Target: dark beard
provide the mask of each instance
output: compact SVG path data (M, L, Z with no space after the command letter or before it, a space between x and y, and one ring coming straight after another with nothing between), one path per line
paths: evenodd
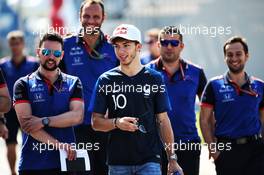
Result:
M244 69L244 65L239 66L241 67L235 69L228 65L228 67L231 73L232 72L234 74L238 74L242 72Z
M55 63L53 67L48 67L47 65L49 60L46 60L48 61L44 61L46 62L40 65L46 70L49 71L53 71L57 69L58 68L58 64L57 66L55 61L52 61Z

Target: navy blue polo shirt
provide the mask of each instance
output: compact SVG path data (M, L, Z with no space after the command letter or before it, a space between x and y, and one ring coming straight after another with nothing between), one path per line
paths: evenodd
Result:
M119 129L110 130L108 137L108 142L107 161L109 165L140 165L149 162L160 162L160 143L156 119L155 114L170 111L170 106L165 85L160 74L154 70L144 67L139 73L134 76L128 76L119 70L119 66L105 73L99 77L94 92L90 108L93 112L105 114L108 109L108 117L111 118L123 117L127 116L139 118L139 124L144 126L147 133L143 133L138 130L134 132L123 131Z
M7 82L7 86L9 91L9 93L11 96L12 99L13 95L13 87L16 81L20 78L27 75L28 74L33 72L37 69L39 65L37 61L34 57L28 56L26 56L22 62L18 65L17 65L12 61L10 57L6 57L1 59L0 62L0 67Z
M70 111L70 102L73 100L78 100L82 101L82 86L79 78L69 75L60 72L58 79L52 84L40 74L38 70L33 73L21 78L15 83L14 90L14 105L21 103L30 103L32 111L32 115L42 118L55 116ZM20 158L19 167L19 171L28 170L40 170L60 168L59 151L45 149L40 152L39 147L40 142L36 140L31 136L23 132L22 143L22 150ZM75 143L75 138L74 131L73 127L59 128L48 127L43 129L60 142L63 143ZM38 149L33 147L38 144Z
M65 39L64 44L64 56L62 60L61 64L64 70L68 74L73 75L79 77L83 84L84 100L86 106L85 109L85 113L84 124L91 124L91 113L87 110L89 105L94 86L99 76L103 73L117 66L118 65L118 61L115 55L114 49L113 49L112 45L108 43L107 39L102 32L95 48L96 52L98 52L101 58L97 59L92 57L91 55L98 57L98 54L91 51L89 49L83 40L83 38L78 36L72 36Z
M247 136L251 136L255 134L259 134L261 129L261 124L259 110L264 107L264 100L263 96L264 88L264 82L251 76L245 75L247 81L244 85L240 87L234 82L229 78L228 73L214 78L209 81L203 94L201 106L206 107L213 108L216 121L215 136L218 137L223 137L227 138L234 139Z
M196 124L195 103L196 95L201 95L207 81L203 69L197 66L190 62L180 59L180 66L178 71L176 71L174 75L169 75L162 63L161 58L160 58L147 65L147 66L161 72L164 78L166 86L168 90L169 97L172 109L168 114L170 119L174 134L174 138L176 142L183 141L195 141L199 143L200 139L197 131Z

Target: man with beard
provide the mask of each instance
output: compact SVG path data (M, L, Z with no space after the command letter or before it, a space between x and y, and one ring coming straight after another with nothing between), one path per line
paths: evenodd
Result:
M160 156L159 133L165 146L169 161L168 169L169 173L173 173L177 171L182 175L182 171L177 162L177 157L173 150L173 134L167 112L170 108L168 97L163 80L160 74L154 70L141 65L139 55L142 47L141 42L141 33L135 26L127 24L122 24L115 29L111 38L111 42L114 46L116 55L120 62L120 66L108 71L100 76L95 87L90 108L93 112L92 119L93 128L98 131L109 132L108 144L107 161L109 168L109 175L132 175L136 174L147 175L161 175L159 160L160 162ZM133 91L132 88L114 88L113 84L121 86L139 86L143 87L143 91ZM105 118L106 111L108 111L108 118Z
M96 81L101 74L117 66L118 62L115 55L113 47L108 42L108 37L104 35L100 28L103 23L105 18L104 3L100 0L86 0L81 4L80 11L80 21L83 28L77 36L71 36L65 39L64 44L65 52L61 67L66 73L79 77L83 84L84 92L84 102L86 107L89 106L91 95ZM76 139L80 147L84 145L83 149L87 149L90 157L91 165L91 170L90 174L97 175L102 175L107 174L107 167L105 163L106 158L105 153L106 134L101 132L95 132L91 126L91 112L85 108L84 122L75 128Z
M151 62L148 66L162 73L168 92L172 109L168 114L172 125L174 135L174 139L179 148L182 143L190 145L199 145L194 147L188 146L191 148L186 150L178 149L175 151L178 156L178 161L183 169L185 175L199 175L200 149L199 144L201 142L196 126L195 101L197 96L200 98L207 81L203 69L196 65L182 58L181 53L184 48L183 37L179 30L176 26L166 26L159 32L158 46L162 55L156 60ZM162 164L163 174L167 175L166 166L167 168L166 154L163 154L163 159Z
M70 143L75 143L75 137L73 127L74 126L81 123L83 119L84 107L82 96L82 86L79 78L62 73L58 67L59 63L63 56L63 40L60 35L53 33L48 33L43 36L39 43L39 48L36 49L36 53L40 60L40 65L38 70L16 81L14 88L14 107L23 132L23 137L22 150L20 158L19 171L19 175L58 175L71 174L69 173L62 173L60 170L60 158L58 149L64 149L67 153L69 161L75 159L76 153Z
M238 37L233 37L228 39L223 48L224 52L225 61L228 67L228 71L223 75L214 78L210 80L205 89L202 96L200 119L200 124L205 141L209 144L209 152L214 159L216 167L217 175L232 175L236 174L247 175L247 174L254 175L264 174L264 144L261 138L261 127L264 122L264 82L261 80L247 74L244 70L245 65L249 58L248 46L244 38ZM210 122L211 113L214 113L216 121L215 129L211 127Z
M34 57L25 55L24 52L25 45L24 36L23 32L19 31L12 31L8 33L7 38L11 54L10 56L7 56L1 59L0 64L0 68L2 69L4 77L7 81L7 86L12 99L14 83L20 78L34 71L38 68L39 64ZM4 114L7 121L7 127L9 131L8 139L6 139L7 151L7 155L12 175L16 174L15 166L16 160L17 133L18 135L19 123L13 106L8 112Z

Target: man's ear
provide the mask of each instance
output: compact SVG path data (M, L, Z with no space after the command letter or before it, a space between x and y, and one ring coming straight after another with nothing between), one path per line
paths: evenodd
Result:
M62 56L61 54L60 60L62 60L64 56L64 51L62 51Z
M35 52L37 56L38 58L40 54L40 48L37 48L35 51Z
M107 19L107 15L108 14L104 13L102 19L103 17L102 22L102 23Z
M138 43L136 45L137 50L140 51L142 48L142 44Z
M180 46L181 49L184 49L185 46L184 43L181 43Z
M248 60L250 55L249 54L248 52L246 55L245 53L246 59L247 62Z

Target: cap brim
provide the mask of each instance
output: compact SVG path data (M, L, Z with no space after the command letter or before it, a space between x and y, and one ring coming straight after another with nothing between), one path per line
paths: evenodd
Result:
M140 43L140 41L138 41L123 35L118 35L110 37L110 42L113 43L113 40L117 39L115 38L120 38L131 41L135 41Z

